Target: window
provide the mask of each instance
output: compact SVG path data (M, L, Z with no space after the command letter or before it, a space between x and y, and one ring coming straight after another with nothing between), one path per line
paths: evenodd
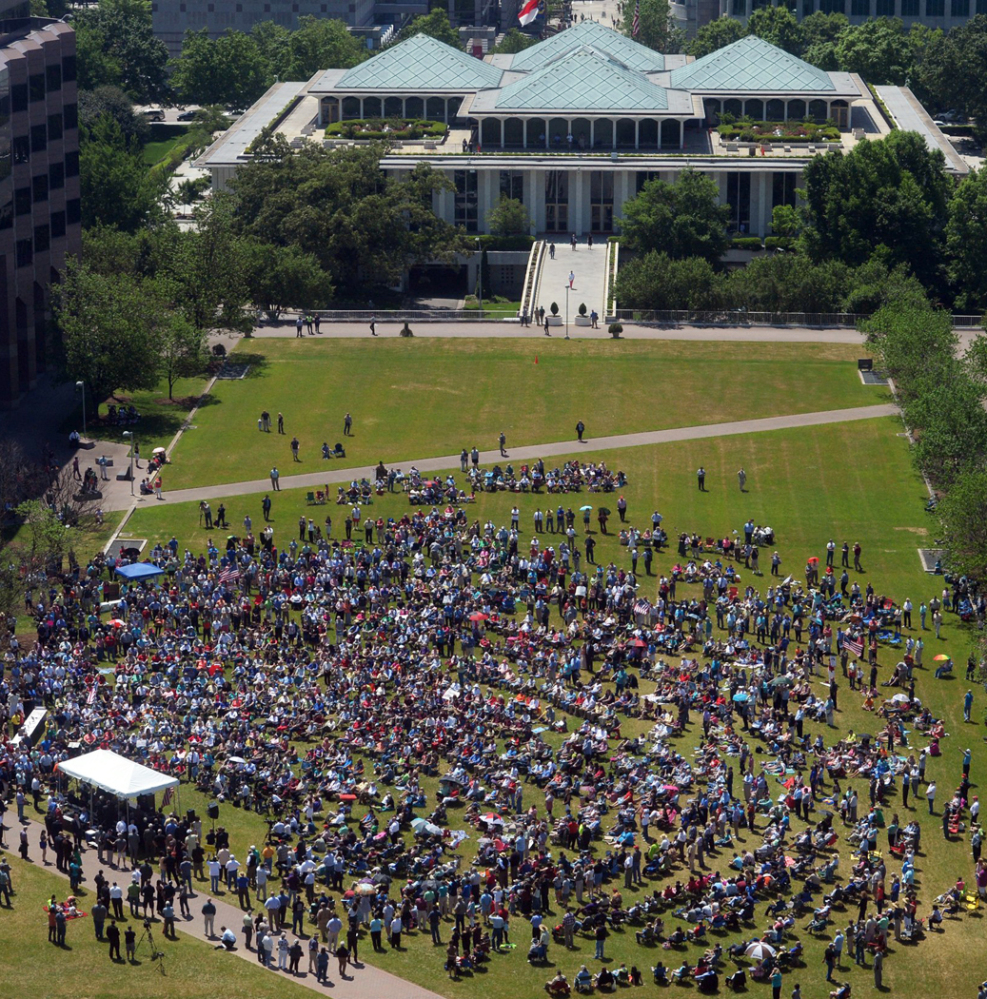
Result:
M57 114L49 115L47 120L48 136L51 141L56 141L61 139L63 135L63 117L61 113Z
M32 153L36 153L45 151L47 144L47 129L45 124L33 125L30 130L31 148Z
M19 217L29 214L31 210L31 191L30 187L22 187L16 189L14 193L14 197L15 215Z
M454 173L455 192L454 219L455 224L463 226L467 232L474 233L478 231L478 208L477 175L476 170L461 170Z
M746 16L746 0L732 0L732 7L731 12L734 16L741 17Z
M78 105L74 103L65 105L63 109L63 116L64 128L67 130L76 129L78 126Z
M25 239L16 241L16 265L18 268L30 266L33 260L33 253L32 244L30 239Z
M876 16L881 17L891 17L895 16L895 4L894 0L877 0L876 5Z
M944 17L945 13L945 0L926 0L926 17Z
M657 179L662 179L662 175L658 172L652 171L637 171L636 176L636 193L640 193L647 182Z
M66 230L66 218L64 210L52 214L50 219L51 231L51 237L55 239L64 237Z
M46 88L49 93L56 92L61 89L62 79L62 71L60 63L46 65Z
M970 15L970 0L951 0L951 5L950 10L952 18L968 18Z
M795 173L780 172L776 171L773 175L773 187L772 208L784 204L795 208L796 202L796 189L798 177Z
M804 0L803 5L803 17L808 16L815 11L815 0Z
M34 246L35 252L41 253L47 251L50 247L50 229L48 224L44 224L34 227Z
M0 181L6 180L10 176L12 169L12 158L10 150L0 150Z
M838 13L845 14L845 0L820 0L819 10L823 13Z
M81 218L81 208L79 199L74 199L67 202L66 207L66 215L68 224L72 225L80 223Z
M30 158L30 141L29 136L25 135L15 136L13 140L13 160L15 164L23 164L28 162Z
M746 172L729 172L727 176L727 201L730 208L730 228L743 233L748 232L750 227L750 208L751 174Z
M11 86L11 107L13 113L19 113L27 110L28 102L28 88L26 84L15 84Z
M70 178L79 176L79 155L78 151L68 152L65 158L65 176Z
M62 58L62 79L66 82L74 82L77 78L76 55L69 55Z
M976 13L979 15L983 14L987 16L987 0L976 0Z
M568 174L564 171L547 171L545 177L546 230L550 232L564 232L568 230L568 205L569 201L568 182Z
M613 228L614 176L611 171L590 171L591 228L593 232L602 233L612 232Z
M920 0L901 0L901 17L920 17Z
M500 197L513 199L523 203L524 199L524 181L523 174L519 171L500 171Z
M12 228L14 215L13 206L13 201L12 197L8 197L6 201L0 204L0 231Z
M866 17L870 15L870 0L851 0L851 16Z
M32 181L32 196L35 203L47 201L49 188L47 174L42 174L34 177Z
M56 190L64 188L65 174L65 168L62 162L51 163L49 170L49 190Z
M32 74L29 78L29 98L31 102L37 102L45 100L45 76L42 72L41 74Z

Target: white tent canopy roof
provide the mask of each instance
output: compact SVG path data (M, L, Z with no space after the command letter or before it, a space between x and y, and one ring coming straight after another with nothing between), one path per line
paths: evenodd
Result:
M150 794L179 785L179 780L140 764L111 751L100 749L58 764L58 768L61 773L106 791L120 798L132 799L145 794Z

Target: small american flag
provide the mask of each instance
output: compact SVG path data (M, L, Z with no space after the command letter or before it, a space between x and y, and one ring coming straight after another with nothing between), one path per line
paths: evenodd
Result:
M219 576L219 583L225 583L231 581L236 581L239 577L239 572L238 568L234 566L235 567L228 568L222 571Z
M97 685L93 684L90 688L87 698L86 705L92 705L96 699L97 693Z
M862 657L864 652L864 643L862 638L855 640L848 635L844 635L843 644L846 649L857 657Z
M636 4L632 24L632 36L636 37L639 33L640 29L640 0L636 0Z

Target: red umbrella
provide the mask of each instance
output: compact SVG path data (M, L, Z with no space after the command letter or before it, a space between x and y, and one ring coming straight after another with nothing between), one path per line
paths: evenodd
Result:
M813 556L807 560L809 564L813 565L817 565L820 561L818 557Z
M353 802L357 800L356 794L340 794L339 799L346 802Z
M481 612L477 612L469 616L469 620L473 622L479 622L488 620L489 616Z

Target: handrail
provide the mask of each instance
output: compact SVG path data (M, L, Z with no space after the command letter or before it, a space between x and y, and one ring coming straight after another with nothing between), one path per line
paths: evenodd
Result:
M526 269L524 287L520 304L519 316L526 314L529 318L533 316L536 292L541 270L546 243L542 240L537 240L532 244Z

